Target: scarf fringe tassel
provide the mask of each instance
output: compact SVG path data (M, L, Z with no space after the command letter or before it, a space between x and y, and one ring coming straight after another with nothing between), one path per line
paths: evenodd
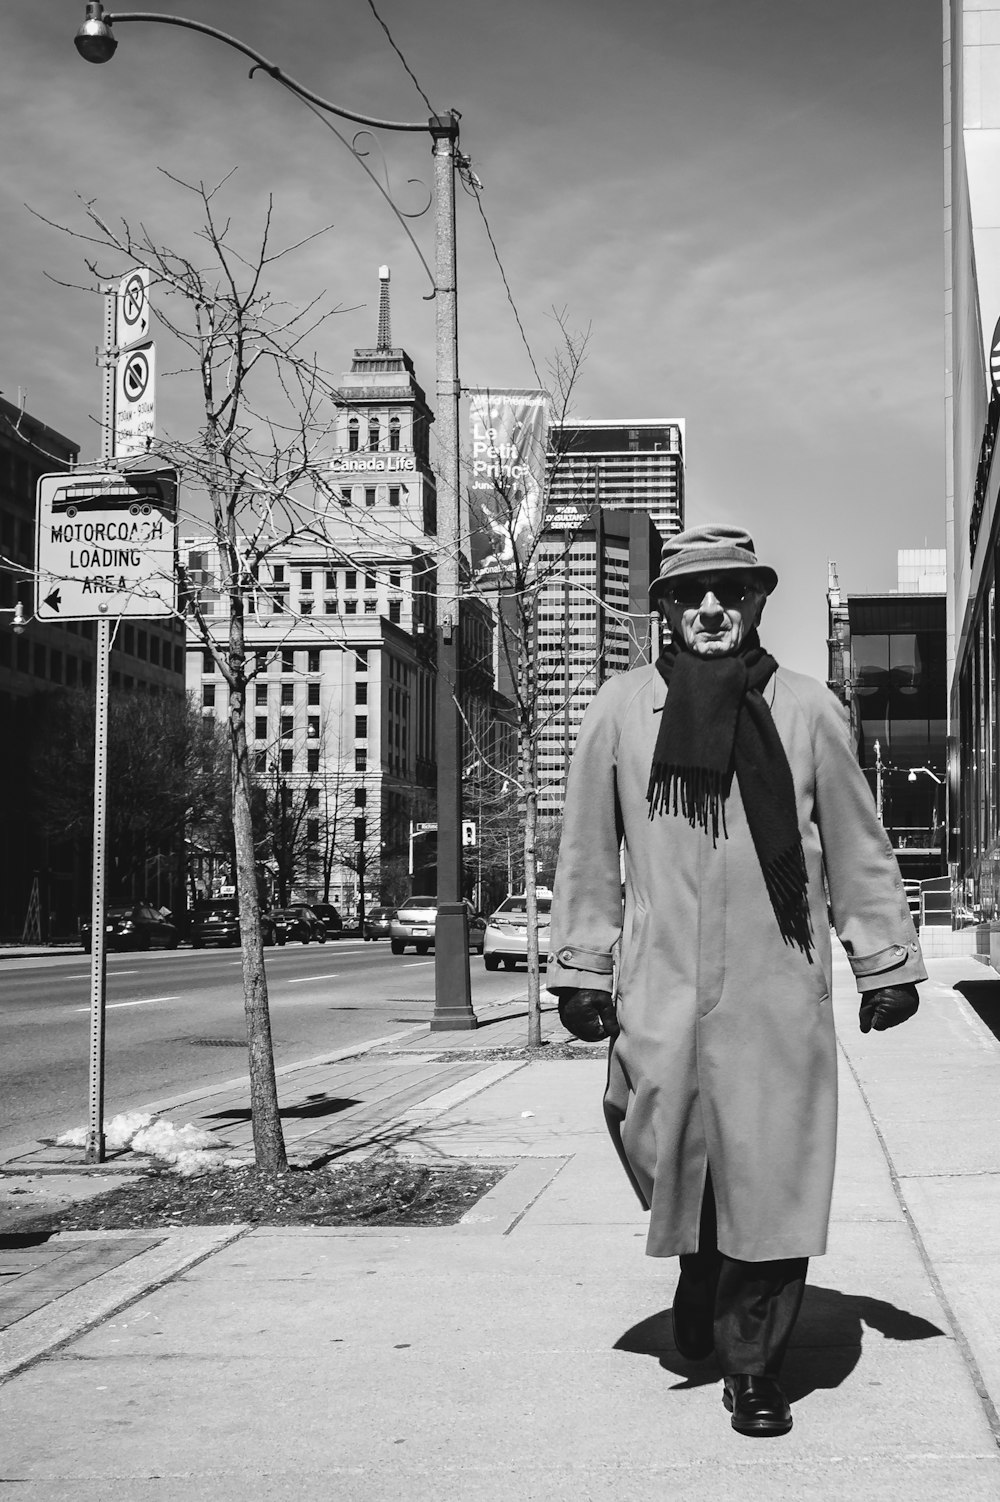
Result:
M812 964L813 931L808 899L808 877L801 842L797 843L762 869L764 878L772 906L778 919L779 929L785 944L798 946Z
M726 828L724 798L729 779L720 772L700 767L653 767L647 792L651 818L658 813L670 812L675 815L679 813L692 825L711 833L714 845L719 840L720 827L724 838L728 833Z

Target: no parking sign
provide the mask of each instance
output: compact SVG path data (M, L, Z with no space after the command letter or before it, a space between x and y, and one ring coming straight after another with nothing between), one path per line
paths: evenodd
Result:
M115 383L114 422L114 458L148 453L155 435L155 347L151 342L144 346L122 351L117 362Z

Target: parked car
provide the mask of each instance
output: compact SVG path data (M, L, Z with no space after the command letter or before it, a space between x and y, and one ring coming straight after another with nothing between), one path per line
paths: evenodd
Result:
M192 947L200 948L213 944L222 946L237 947L242 943L237 899L233 897L200 900L195 903L190 920L190 935ZM285 929L278 925L273 914L262 911L260 918L264 946L283 945L286 941Z
M390 947L393 954L403 954L408 945L412 945L418 954L426 953L434 945L438 900L437 896L419 896L408 899L395 912L389 922ZM470 950L482 954L486 924L483 919L467 901Z
M506 969L513 969L517 963L527 961L527 898L521 896L508 896L487 921L483 951L484 965L487 970L496 971L502 963ZM538 896L537 901L537 927L540 964L544 967L547 963L550 934L551 896Z
M146 903L138 902L130 905L110 906L105 908L105 948L111 950L147 950L157 944L170 949L176 948L179 941L179 932L176 926L158 910ZM81 940L84 952L89 953L92 947L90 921L83 921L80 928Z
M311 904L312 911L319 917L324 926L327 937L334 939L340 939L344 926L341 914L332 904L320 902Z
M308 904L294 904L286 908L273 910L274 919L284 930L286 939L294 939L306 944L314 939L325 944L327 936L326 928L322 920Z
M390 936L390 922L396 913L396 909L392 907L385 907L379 906L366 911L363 927L363 937L365 941L373 941Z

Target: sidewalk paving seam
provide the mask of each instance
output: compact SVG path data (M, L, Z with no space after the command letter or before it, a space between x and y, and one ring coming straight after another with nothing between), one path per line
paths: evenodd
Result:
M226 1227L188 1228L165 1234L160 1230L151 1233L148 1250L73 1289L0 1332L0 1386L38 1362L53 1355L92 1330L249 1234L253 1227L242 1223ZM88 1233L66 1231L51 1237L50 1244L81 1239ZM163 1264L150 1279L148 1273L158 1260ZM144 1232L132 1231L123 1234L140 1238ZM188 1254L183 1247L194 1243L196 1250ZM89 1234L95 1238L110 1234L99 1232Z
M996 1446L1000 1450L1000 1416L990 1394L978 1362L937 1273L902 1189L902 1180L897 1171L885 1137L858 1072L843 1043L838 1038L838 1049L845 1061L862 1100L884 1157L894 1194L922 1264L924 1272L946 1317L982 1407ZM949 1177L953 1175L908 1175L914 1180L930 1177Z

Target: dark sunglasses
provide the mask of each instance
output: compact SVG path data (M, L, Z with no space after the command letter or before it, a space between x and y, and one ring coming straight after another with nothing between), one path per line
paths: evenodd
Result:
M724 609L735 608L742 604L747 598L755 593L752 583L738 580L728 581L718 580L710 584L696 576L679 580L668 589L668 596L675 604L686 609L698 607L709 592L713 594Z

